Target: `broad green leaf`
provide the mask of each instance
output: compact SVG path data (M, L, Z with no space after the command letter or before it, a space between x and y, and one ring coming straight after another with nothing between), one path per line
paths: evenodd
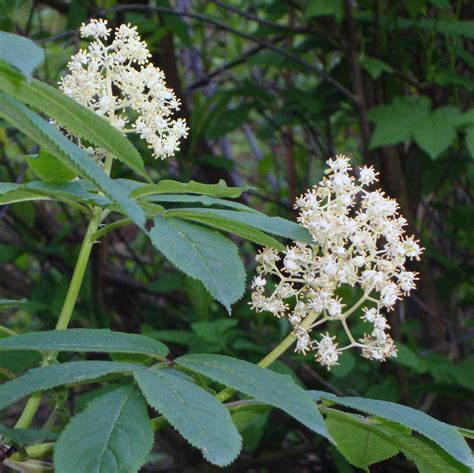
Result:
M26 160L29 166L33 171L42 181L50 183L66 183L76 177L76 173L67 166L60 160L42 148L37 156L26 156Z
M474 124L466 129L466 138L465 136L466 144L467 148L470 154L471 158L474 158Z
M435 442L458 461L470 467L474 467L474 463L470 449L462 436L456 428L443 422L437 420L422 412L412 408L390 402L354 397L338 397L330 393L315 391L309 391L310 395L317 400L323 398L340 405L366 413L407 426L419 433L424 435Z
M324 412L327 414L326 424L329 432L336 443L337 448L352 465L364 469L373 464L387 459L397 454L400 449L397 444L387 440L385 433L393 431L397 436L401 433L400 429L395 426L384 426L384 430L381 434L377 426L371 423L371 420L337 411L328 409Z
M52 118L71 132L77 135L109 153L132 169L138 174L148 179L141 156L128 139L117 129L111 125L108 121L64 94L59 90L35 79L28 83L12 69L0 65L0 90L7 93L22 102L31 106Z
M140 206L129 198L124 188L108 177L101 167L81 149L51 125L43 119L16 100L0 93L0 116L41 145L54 155L63 158L80 175L90 180L108 197L121 208L128 217L141 228L144 228L145 216Z
M456 130L457 122L460 116L459 110L454 106L447 106L436 109L428 116L424 117L417 125L414 130L414 137L417 144L433 159L437 157L448 148L456 137Z
M426 96L416 97L395 97L392 103L374 108L369 111L369 118L375 125L375 129L373 133L370 145L373 148L385 145L397 144L411 138L419 123L430 114L430 101Z
M279 374L245 361L222 355L193 354L179 357L174 361L184 367L255 398L257 400L281 409L314 431L327 438L331 439L320 413L310 396L294 382L290 376Z
M23 375L5 383L0 386L0 410L12 404L18 400L35 392L48 390L59 386L86 382L96 380L107 375L123 373L130 374L136 367L136 365L124 363L101 361L78 361L41 367L30 370Z
M173 209L165 213L170 216L175 216L185 220L188 220L203 224L228 232L238 235L248 240L263 246L273 247L280 251L285 251L285 246L280 243L280 242L269 236L259 230L248 225L237 221L226 218L217 214L205 212L200 212L201 209L196 209L196 211L188 209Z
M210 462L220 466L228 465L236 458L241 448L241 438L231 418L229 411L209 393L194 383L192 379L181 373L171 369L156 368L147 370L139 370L134 373L135 379L150 405L166 418L175 429L192 445L200 449L206 459Z
M67 351L84 352L141 354L155 356L166 356L168 352L167 347L158 341L142 335L114 332L107 329L67 329L69 330L35 332L23 334L0 340L0 351L5 350L14 350Z
M40 48L32 41L24 37L18 35L5 32L0 32L0 60L4 61L18 70L28 79L30 79L33 72L37 67L43 63L44 59L44 51Z
M27 301L24 297L23 299L16 300L8 299L0 299L0 312L19 307L24 305L28 302Z
M237 198L244 192L251 188L245 187L228 187L223 179L216 184L203 184L192 180L187 183L183 183L171 180L162 180L156 184L146 184L136 188L131 192L131 196L135 198L140 198L146 196L157 194L195 194L206 195L218 198Z
M181 203L199 204L210 207L227 207L239 210L260 214L262 213L250 207L239 202L216 198L204 195L170 194L163 194L159 195L155 195L149 196L144 199L148 202L158 202Z
M180 270L192 277L201 281L213 297L224 305L229 312L232 304L242 297L244 292L246 275L235 244L222 235L199 226L176 219L167 219L157 216L154 220L154 226L149 235L155 247Z
M207 214L210 221L215 220L219 217L223 219L242 223L266 232L294 240L309 243L313 242L312 238L308 231L296 223L290 221L279 217L269 217L262 213L215 209L193 208L187 208L183 209L174 209L166 211L166 215L171 217L190 218L196 215L201 218Z
M414 462L418 469L419 473L472 473L472 469L456 461L436 444L424 437L405 436L395 438L404 455L410 460Z
M121 387L92 400L83 411L73 417L62 433L55 447L54 454L55 473L136 473L144 463L153 445L153 431L148 417L146 404L141 394L135 386L131 385Z
M9 428L2 425L0 425L0 437L6 439L19 446L23 446L41 443L48 441L54 441L58 438L58 434L44 430L32 429Z

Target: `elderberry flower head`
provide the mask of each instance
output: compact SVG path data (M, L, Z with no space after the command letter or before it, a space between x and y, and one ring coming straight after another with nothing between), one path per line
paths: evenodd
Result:
M146 43L141 40L136 28L129 25L122 25L115 30L115 37L109 45L105 43L111 31L106 20L92 20L87 24L82 24L80 31L82 37L92 39L87 49L81 49L68 63L69 74L60 81L60 88L64 93L108 120L123 133L136 133L147 142L155 158L163 159L172 156L179 150L180 140L188 135L185 119L172 119L173 114L180 109L180 103L172 90L166 87L164 73L149 62L150 55ZM96 154L100 155L100 149Z
M296 351L304 354L314 350L316 360L328 368L337 364L341 351L354 347L361 348L363 357L383 361L398 354L388 331L389 327L385 313L392 310L397 302L415 288L417 274L404 268L408 259L419 259L422 249L414 237L405 235L406 220L398 214L398 204L379 190L369 191L367 187L378 180L373 167L361 167L357 179L352 175L349 159L341 155L327 162L329 167L322 181L297 199L295 206L299 211L298 222L311 234L312 244L297 243L287 248L282 256L271 248L266 248L257 255L257 275L252 286L252 306L257 312L268 311L280 318L287 317L293 327L293 334L297 338ZM348 341L347 345L340 347L334 338L327 333L315 339L309 335L319 324L337 322L341 323ZM359 309L363 310L362 320L371 326L363 338L356 340L349 329L348 318ZM357 288L362 295L351 305L341 297L343 285ZM277 285L270 290L272 278Z

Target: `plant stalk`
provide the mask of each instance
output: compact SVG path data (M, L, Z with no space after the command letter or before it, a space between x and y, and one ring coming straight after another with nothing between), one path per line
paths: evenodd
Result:
M63 330L68 328L72 315L79 293L95 239L92 237L97 231L106 211L100 208L94 208L93 213L84 237L64 303L56 325L55 330ZM32 421L38 409L41 402L42 396L42 392L37 392L30 397L27 402L20 417L15 425L15 428L28 428ZM107 175L110 175L113 162L113 156L109 154L105 159L104 170ZM43 359L43 366L49 364L57 359L57 353L52 352Z
M56 325L56 330L62 330L67 329L77 300L93 245L91 235L96 232L100 223L102 215L101 209L94 209L93 217L90 222L83 240L81 248L63 306ZM20 417L15 425L15 428L27 428L31 423L39 407L43 394L39 392L32 395L28 400ZM43 361L43 365L49 364L57 358L57 353L50 353Z

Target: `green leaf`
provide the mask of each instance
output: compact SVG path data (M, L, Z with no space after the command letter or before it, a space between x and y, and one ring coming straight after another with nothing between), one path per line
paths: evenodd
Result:
M471 156L471 158L474 158L474 124L466 129L466 138L465 136L466 144L467 148Z
M148 417L146 404L141 394L135 386L124 386L94 399L82 412L74 416L62 433L55 447L54 454L55 473L136 473L144 463L153 445L153 431Z
M32 72L44 62L44 51L36 45L33 41L21 36L5 32L0 32L0 60L4 61L19 70L27 79L31 79Z
M150 237L155 247L179 269L190 276L203 282L207 289L214 298L223 304L230 313L232 303L241 298L244 292L246 275L235 244L222 235L199 226L175 219L167 219L157 216L154 220L154 226L150 233Z
M19 307L24 305L27 304L27 300L24 298L22 299L17 300L7 299L0 299L0 312Z
M54 441L58 438L58 434L44 430L30 429L8 428L0 424L0 437L6 439L19 446L24 446L41 443L48 441Z
M12 203L36 200L53 200L65 202L69 204L75 204L94 205L104 207L110 206L111 202L106 197L91 193L84 189L81 181L72 182L61 184L46 183L42 181L32 181L26 184L0 183L0 205L4 205ZM83 210L88 210L84 207Z
M455 427L437 420L422 412L412 408L390 402L354 397L338 397L330 393L315 391L309 391L310 395L317 400L323 398L331 401L337 404L363 412L404 425L424 435L435 442L447 452L460 462L470 467L474 467L474 463L470 449L462 436Z
M437 157L448 148L456 137L456 128L460 115L459 110L454 106L446 106L437 109L428 116L424 117L417 125L414 130L414 137L417 144L433 159Z
M401 448L404 455L410 460L414 462L418 469L419 473L471 473L473 470L454 460L451 456L447 454L433 442L423 437L406 436L404 437L398 437L397 441Z
M76 173L67 166L60 160L42 148L37 156L26 156L26 160L29 166L32 170L42 181L50 183L66 183L76 177Z
M128 139L117 129L111 125L108 121L64 94L59 90L35 79L28 83L12 69L0 65L0 90L7 93L20 101L33 107L52 118L71 132L78 135L85 140L110 153L116 158L131 168L138 174L148 179L141 156Z
M169 353L166 346L154 339L141 335L117 332L113 332L107 329L67 329L69 330L35 332L23 334L0 340L0 351L5 350L23 350L92 352L99 353L117 353L140 354L155 356L165 356Z
M110 179L100 166L81 149L68 139L51 125L19 102L5 95L0 92L0 116L30 137L54 155L62 158L80 175L90 180L108 197L121 208L128 217L141 228L144 228L145 220L145 214L139 205L128 197L126 191L121 185Z
M429 115L430 111L430 102L429 98L424 96L416 97L400 96L402 97L395 97L391 104L373 108L369 112L369 118L375 125L375 129L372 136L370 147L374 148L385 145L397 144L411 138L415 130L421 121Z
M279 374L245 361L222 355L193 354L179 357L174 361L182 366L255 398L257 400L281 409L314 431L331 440L323 419L315 404L307 393L298 386L290 376Z
M35 392L48 390L59 386L86 382L96 380L104 376L122 373L130 374L136 367L136 365L124 363L101 361L78 361L36 368L28 371L23 375L5 383L0 386L0 410L12 404L18 400Z
M161 195L155 195L149 196L144 199L148 202L158 202L181 203L187 203L198 204L210 207L216 206L221 207L227 207L239 210L261 214L262 213L242 203L203 195L169 194L163 194Z
M385 435L381 436L379 429L371 423L371 420L340 412L326 409L327 416L326 423L329 432L336 443L337 448L352 465L364 469L373 464L389 458L397 454L400 449L398 445L392 442L388 441ZM400 434L400 429L395 426L385 426L384 431L392 431L396 434Z
M150 195L159 194L199 194L206 195L218 198L237 198L244 192L250 189L249 187L228 187L225 181L221 180L216 184L203 184L192 180L187 183L183 183L171 180L162 180L156 184L146 184L136 188L131 192L131 196L135 198L139 198Z
M367 56L363 56L360 60L361 65L365 68L374 79L378 79L382 74L384 72L392 72L393 68L389 65L379 59Z
M240 222L231 220L216 214L204 212L200 212L201 209L177 209L172 210L165 213L170 216L175 216L185 220L188 220L203 224L228 232L238 235L248 240L263 246L273 247L280 251L285 251L285 246L275 239L267 235L259 230Z
M209 393L194 383L192 379L181 373L171 369L156 368L148 370L139 370L135 372L135 379L150 405L166 418L190 444L200 449L206 459L210 462L220 466L228 465L236 458L241 448L241 438L235 426L227 409Z
M262 213L215 209L193 208L185 208L183 209L174 209L166 211L166 215L172 217L187 218L191 218L195 215L202 219L207 214L209 221L215 221L219 218L225 220L239 222L266 232L294 240L312 244L313 239L307 230L296 223L290 221L279 217L269 217Z

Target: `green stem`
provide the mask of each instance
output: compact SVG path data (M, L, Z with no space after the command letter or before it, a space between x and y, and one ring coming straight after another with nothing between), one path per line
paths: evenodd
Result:
M77 299L82 283L87 265L91 252L93 244L91 237L97 230L101 221L102 213L100 210L95 210L86 232L76 264L74 271L68 290L63 306L56 325L56 330L63 330L67 328L69 324Z
M67 328L69 324L84 276L87 265L93 245L93 240L89 237L96 232L101 221L102 215L101 209L94 209L93 217L89 223L80 251L73 274L63 306L56 325L56 330L63 330ZM32 395L28 400L21 415L14 428L27 428L31 423L39 407L43 394L39 392ZM50 353L43 361L43 365L48 364L56 359L58 353Z

